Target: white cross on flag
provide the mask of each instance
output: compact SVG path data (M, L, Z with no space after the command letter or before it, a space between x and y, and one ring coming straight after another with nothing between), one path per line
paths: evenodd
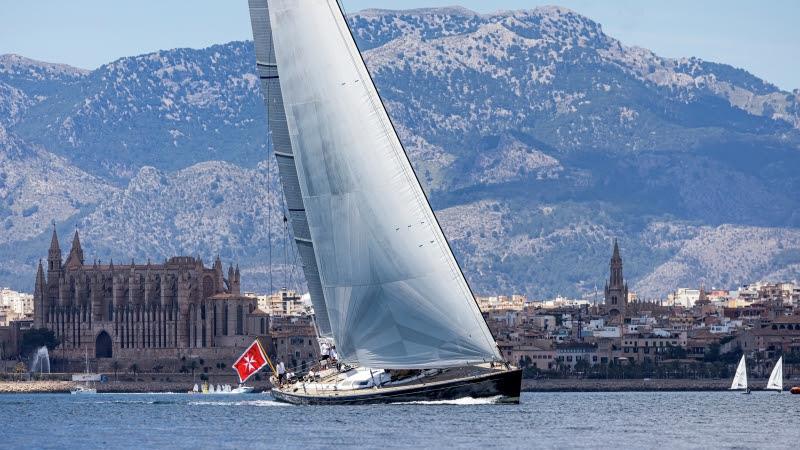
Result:
M239 377L240 383L243 383L262 368L267 365L267 357L259 341L255 340L241 356L236 361L232 366L236 370Z

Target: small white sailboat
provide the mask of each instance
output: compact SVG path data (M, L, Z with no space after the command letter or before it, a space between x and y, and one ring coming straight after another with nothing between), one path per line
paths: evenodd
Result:
M90 380L95 380L99 378L99 376L89 373L88 350L85 350L85 374L79 378L84 379L83 384L77 385L70 390L71 395L88 394L97 394L96 388L93 387ZM77 378L73 375L73 379Z
M95 394L97 393L96 389L91 387L87 385L78 385L73 388L70 392L70 394L74 395L87 394Z
M746 360L744 355L743 355L738 365L730 390L744 390L744 393L750 393L748 386L747 374L746 365Z
M783 392L783 378L782 361L782 357L780 357L773 369L769 378L767 385L766 390L774 390L779 392Z

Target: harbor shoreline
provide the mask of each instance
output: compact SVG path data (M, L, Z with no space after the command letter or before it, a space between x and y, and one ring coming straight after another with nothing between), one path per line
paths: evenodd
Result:
M523 379L522 392L657 392L680 391L727 391L730 386L730 381L721 379L637 379L615 380L565 379ZM98 383L94 385L98 393L185 393L192 389L193 383L184 381L121 381L117 382L111 381L107 383ZM0 394L59 393L67 393L80 383L70 381L48 380L38 380L34 381L0 381ZM256 392L268 391L271 387L268 382L255 382ZM766 386L766 380L752 380L753 391L763 390L761 386ZM787 390L791 385L787 384Z

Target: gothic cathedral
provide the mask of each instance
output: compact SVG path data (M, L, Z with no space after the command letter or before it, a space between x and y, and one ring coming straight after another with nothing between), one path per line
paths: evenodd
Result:
M229 267L226 278L218 256L212 268L206 268L199 258L183 256L174 257L161 264L137 264L115 265L112 261L102 265L95 261L86 265L77 230L69 254L64 262L57 235L54 228L45 269L40 261L36 277L34 297L34 327L53 330L61 343L58 350L67 356L81 358L86 352L97 358L174 358L178 355L202 355L209 352L217 354L223 349L242 348L257 328L256 322L266 320L257 308L257 299L240 295L240 268Z

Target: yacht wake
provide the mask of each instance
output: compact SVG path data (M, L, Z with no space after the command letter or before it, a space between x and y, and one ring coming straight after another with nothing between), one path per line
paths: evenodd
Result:
M419 405L485 405L497 403L503 396L497 396L482 398L465 397L457 399L449 400L414 401L408 402L398 402L392 404L401 404L408 405L412 404Z
M272 400L250 400L246 401L199 401L189 402L188 405L199 406L251 406L264 407L287 406L292 406L286 403L283 403Z

